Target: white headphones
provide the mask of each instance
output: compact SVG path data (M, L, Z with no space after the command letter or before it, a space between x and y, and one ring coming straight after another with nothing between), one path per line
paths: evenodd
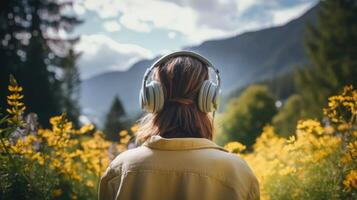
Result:
M140 93L140 105L143 110L148 112L155 113L161 111L164 105L164 100L165 98L164 94L164 90L162 86L158 81L152 80L147 84L147 80L153 69L166 61L171 58L179 56L188 56L197 59L205 64L208 68L211 67L215 71L217 82L217 84L210 80L205 80L203 83L199 92L198 101L198 105L200 110L205 113L212 112L218 109L220 98L221 93L220 86L220 77L219 70L214 67L211 62L199 54L191 51L177 51L164 56L159 59L147 69L144 75L142 83L142 87Z

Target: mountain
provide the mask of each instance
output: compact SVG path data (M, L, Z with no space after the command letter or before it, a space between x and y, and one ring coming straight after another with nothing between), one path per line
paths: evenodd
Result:
M289 72L296 67L303 66L309 61L304 53L303 40L306 25L309 23L315 23L317 6L315 6L300 17L284 25L252 32L248 32L229 38L224 39L207 41L197 46L184 48L186 49L196 51L207 57L221 72L223 94L227 94L232 91L247 84L275 77ZM85 114L93 117L102 118L107 111L112 100L116 94L119 96L125 108L128 113L136 114L140 112L138 95L143 75L147 67L158 58L151 60L143 60L136 63L127 71L121 72L117 71L113 72L104 73L83 81L81 87L81 96L80 103Z

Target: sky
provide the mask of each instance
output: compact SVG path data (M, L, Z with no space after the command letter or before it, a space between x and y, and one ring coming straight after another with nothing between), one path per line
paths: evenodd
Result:
M78 17L84 20L83 24L76 28L74 33L81 36L80 42L76 46L76 50L82 52L78 65L80 69L82 80L102 73L115 70L124 71L129 69L131 65L140 60L153 58L158 55L190 46L197 45L207 40L231 37L247 31L252 31L284 24L301 15L318 2L318 0L74 0L73 10Z

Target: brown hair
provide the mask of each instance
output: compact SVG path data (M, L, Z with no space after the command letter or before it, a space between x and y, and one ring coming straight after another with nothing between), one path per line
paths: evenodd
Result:
M208 67L203 63L197 59L187 56L180 56L171 58L164 63L154 69L153 74L153 78L161 83L165 94L164 107L159 113L149 113L143 116L139 121L139 129L136 135L136 141L141 142L146 140L153 135L158 135L165 136L166 133L173 132L180 135L180 137L198 137L212 139L213 129L212 121L208 114L199 110L197 102L199 91L203 82L208 79L209 76Z

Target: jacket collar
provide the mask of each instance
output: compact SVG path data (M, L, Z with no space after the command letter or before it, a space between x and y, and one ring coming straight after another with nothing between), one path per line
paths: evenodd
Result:
M205 138L164 138L158 135L154 135L144 142L143 145L153 149L166 150L184 150L201 149L210 148L217 149L228 152L227 150L226 150L222 147L217 145L217 144L210 140Z

